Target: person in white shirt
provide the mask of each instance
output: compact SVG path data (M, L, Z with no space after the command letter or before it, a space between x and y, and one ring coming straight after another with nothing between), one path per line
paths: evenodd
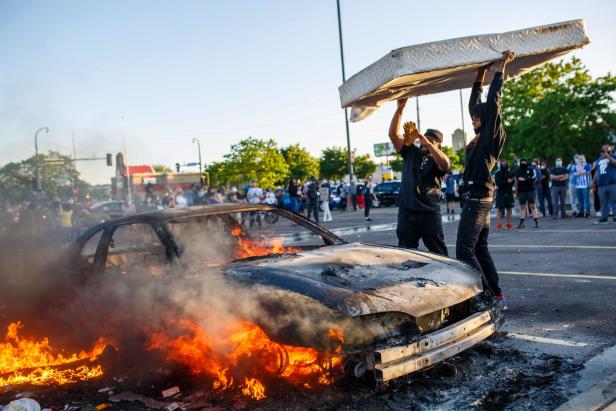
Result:
M188 207L188 202L186 198L183 193L183 189L179 188L176 191L176 196L175 201L177 209L178 208L184 208Z
M263 198L263 190L259 187L257 185L257 180L252 180L251 185L247 192L247 197L248 203L253 204L259 204L261 201L262 196Z
M366 180L365 189L365 197L364 214L366 221L373 221L370 217L370 210L373 201L378 200L374 192L375 185L373 182L372 176L368 176Z
M323 222L333 221L331 211L329 206L330 192L330 186L327 181L328 180L324 179L319 189L319 193L320 199L323 205Z

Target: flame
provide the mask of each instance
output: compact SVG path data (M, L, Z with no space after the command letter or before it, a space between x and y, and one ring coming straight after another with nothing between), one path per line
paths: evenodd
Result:
M237 226L231 229L230 232L232 236L236 237L238 242L236 252L236 257L240 259L244 258L260 256L265 256L273 254L285 254L300 251L300 249L295 247L288 247L284 246L284 238L280 237L274 237L268 241L265 237L261 237L258 239L253 239L245 238L241 228Z
M246 396L258 400L266 397L266 388L262 380L278 377L297 385L310 388L320 384L330 384L333 380L332 371L343 362L342 347L343 339L341 330L329 330L328 337L339 346L331 353L322 353L313 348L293 346L273 342L261 328L252 322L241 320L232 321L219 332L210 334L200 326L190 320L180 320L180 327L185 334L174 339L163 331L150 334L147 349L159 349L163 351L168 362L187 366L193 374L210 376L214 380L212 386L214 390L236 389Z
M9 324L4 342L0 342L0 387L27 383L38 385L56 384L61 385L94 378L103 375L103 368L99 365L92 366L82 361L73 367L69 364L82 360L94 361L103 351L106 345L101 338L90 351L83 351L66 356L59 353L55 354L54 350L46 337L39 341L19 336L18 330L23 327L19 321Z

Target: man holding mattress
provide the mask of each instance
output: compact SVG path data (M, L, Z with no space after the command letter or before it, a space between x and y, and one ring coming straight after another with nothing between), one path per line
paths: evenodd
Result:
M398 215L397 235L400 247L417 249L420 238L431 252L447 256L448 252L444 240L440 204L441 188L443 177L450 171L451 163L446 155L440 148L443 137L442 133L435 129L427 129L423 135L418 132L413 122L404 123L404 136L400 132L400 126L402 114L407 100L402 98L398 103L397 109L390 124L389 137L396 150L404 159L400 191L397 199Z
M499 63L499 67L490 86L486 103L481 102L482 85L488 66L480 68L473 86L469 103L469 108L476 137L466 146L464 181L464 205L459 225L456 246L456 258L463 261L481 271L483 276L484 289L489 290L499 302L502 309L507 309L506 301L499 286L499 277L488 248L488 237L490 225L490 213L495 185L491 172L498 160L505 142L506 136L501 119L501 93L505 66L514 59L514 52L505 51Z

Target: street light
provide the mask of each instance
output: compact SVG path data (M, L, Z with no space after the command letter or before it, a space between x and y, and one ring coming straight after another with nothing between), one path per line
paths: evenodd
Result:
M51 134L48 127L42 127L36 131L34 135L35 152L36 172L36 184L37 192L41 192L40 170L40 164L38 156L38 136L39 132L45 130L47 135Z
M350 135L349 129L347 108L345 108L345 122L347 142L347 162L349 177L349 184L353 179L353 165L351 148ZM341 23L340 6L340 2L341 1L337 0L337 14L338 20L339 38L341 61L343 84L346 80L344 60L343 44Z
M202 161L201 152L200 143L199 139L195 137L192 140L193 145L196 141L197 142L198 148L199 170L200 178L200 183L202 186L204 182L203 180Z

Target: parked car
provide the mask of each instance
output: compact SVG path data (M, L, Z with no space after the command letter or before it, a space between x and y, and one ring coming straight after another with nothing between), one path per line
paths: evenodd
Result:
M384 206L388 207L395 204L400 190L401 181L388 181L376 185L374 191L376 196L379 201L380 206Z
M122 279L136 275L138 266L152 272L147 281L189 281L199 276L210 279L214 272L222 275L236 287L252 290L271 290L277 297L267 301L268 321L253 318L271 339L282 344L319 348L328 330L320 324L337 324L344 335L342 354L346 357L345 368L358 378L369 371L377 382L384 382L429 367L475 345L495 333L502 320L496 304L483 293L480 273L464 263L435 254L383 245L363 243L348 243L324 228L295 213L268 205L224 204L141 213L107 221L89 229L67 250L63 258L63 265L76 284L87 286L89 279L101 277ZM279 217L277 224L244 228L237 219L242 215L253 212L273 213ZM259 253L246 253L246 245L257 242L261 245ZM268 249L267 242L278 238L278 247ZM289 303L296 298L301 304Z

